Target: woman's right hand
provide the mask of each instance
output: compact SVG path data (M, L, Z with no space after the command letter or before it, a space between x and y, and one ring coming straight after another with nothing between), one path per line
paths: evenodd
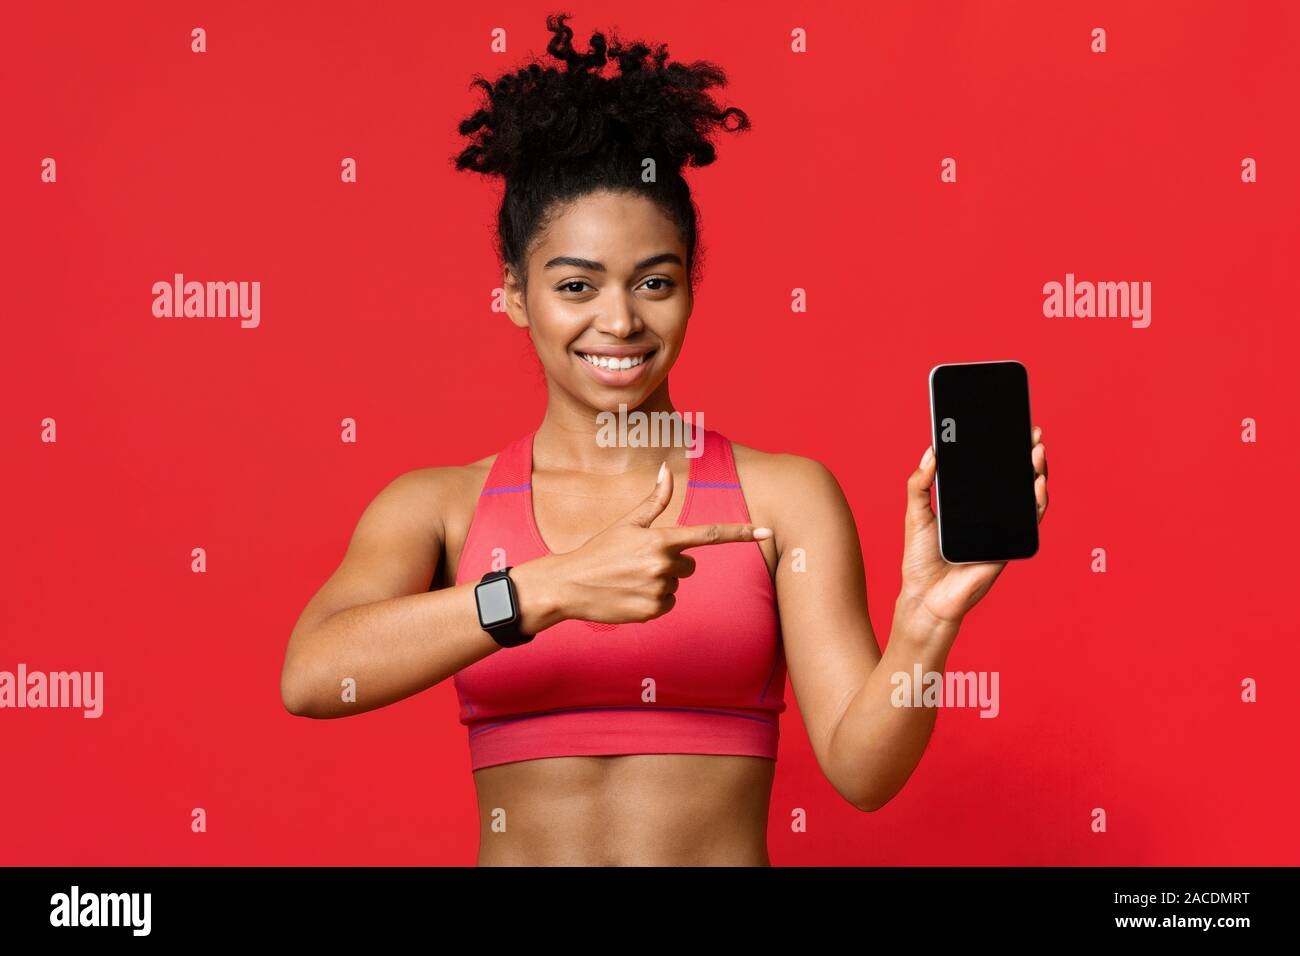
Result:
M761 540L771 535L771 530L747 524L712 524L651 528L651 524L664 510L673 496L672 472L664 462L652 492L635 509L573 551L523 563L510 571L519 595L522 616L521 629L530 634L568 618L612 624L645 622L671 611L680 579L694 573L696 561L682 550L721 543Z

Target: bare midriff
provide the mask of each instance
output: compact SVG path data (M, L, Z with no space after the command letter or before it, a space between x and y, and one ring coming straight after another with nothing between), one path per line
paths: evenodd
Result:
M512 762L484 768L474 773L480 818L478 866L769 866L766 837L775 761L749 756L679 754L635 754L631 755L556 757Z

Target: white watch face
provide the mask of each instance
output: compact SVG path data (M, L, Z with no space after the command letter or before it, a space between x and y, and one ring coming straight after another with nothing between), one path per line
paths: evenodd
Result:
M504 578L498 578L476 587L480 624L485 628L511 620L514 615L510 592L509 582Z

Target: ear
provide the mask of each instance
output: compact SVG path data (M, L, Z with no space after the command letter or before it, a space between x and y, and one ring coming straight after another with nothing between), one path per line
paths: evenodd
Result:
M513 269L510 265L506 265L503 282L506 309L510 321L519 328L527 328L529 325L525 298L523 290Z

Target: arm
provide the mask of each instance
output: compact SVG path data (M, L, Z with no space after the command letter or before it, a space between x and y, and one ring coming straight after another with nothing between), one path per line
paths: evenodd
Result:
M383 489L363 512L341 564L304 609L290 637L281 676L282 703L292 715L330 719L371 710L418 693L501 648L478 624L473 582L430 592L426 590L436 567L444 560L445 533L438 506L453 491L451 479L441 468L403 474ZM523 616L522 627L531 634L555 622L547 590L538 584L539 562L529 562L511 571ZM349 677L356 681L356 702L344 701L341 683ZM432 516L418 521L413 515Z
M862 555L852 512L834 476L817 461L790 456L782 464L779 484L788 490L775 500L797 502L799 507L781 508L772 524L780 557L776 575L778 604L790 679L818 763L831 785L849 802L863 811L876 810L906 782L927 744L936 718L931 708L896 708L890 704L890 675L897 670L911 670L914 658L923 662L923 670L941 669L946 633L924 628L922 619L911 616L901 600L895 607L895 626L883 657L870 621ZM803 549L804 570L800 571L792 553L795 548Z
M828 764L835 769L847 789L836 788L862 810L871 812L885 805L902 789L920 760L932 734L937 717L936 707L895 707L891 699L895 689L893 675L903 673L911 676L918 665L922 674L933 671L943 673L949 652L960 624L929 618L922 608L900 595L895 605L889 641L886 649L831 731Z
M456 488L457 469L425 469L396 478L373 500L362 515L341 565L307 605L290 637L281 677L282 703L291 714L321 718L340 717L381 707L419 692L494 652L505 651L479 626L473 581L431 592L425 590L445 554L444 502L466 490ZM695 561L683 549L760 538L771 532L748 525L653 527L673 495L672 472L664 467L653 490L638 507L574 551L520 563L510 570L520 607L522 632L535 634L568 618L609 623L641 622L657 617L672 609L679 578L694 573ZM343 699L342 682L349 677L356 681L356 702Z
M909 476L902 587L895 604L889 642L882 656L869 620L862 556L853 515L836 480L824 466L807 458L781 455L781 466L772 483L773 526L779 557L776 585L789 674L819 765L835 790L864 812L879 809L903 788L926 748L936 720L935 707L895 707L891 700L896 672L942 671L964 614L985 594L1006 563L949 566L939 555L930 491L933 480L933 456ZM1031 454L1039 477L1035 484L1040 521L1046 507L1045 451L1036 443ZM792 549L803 548L807 570L796 570Z

